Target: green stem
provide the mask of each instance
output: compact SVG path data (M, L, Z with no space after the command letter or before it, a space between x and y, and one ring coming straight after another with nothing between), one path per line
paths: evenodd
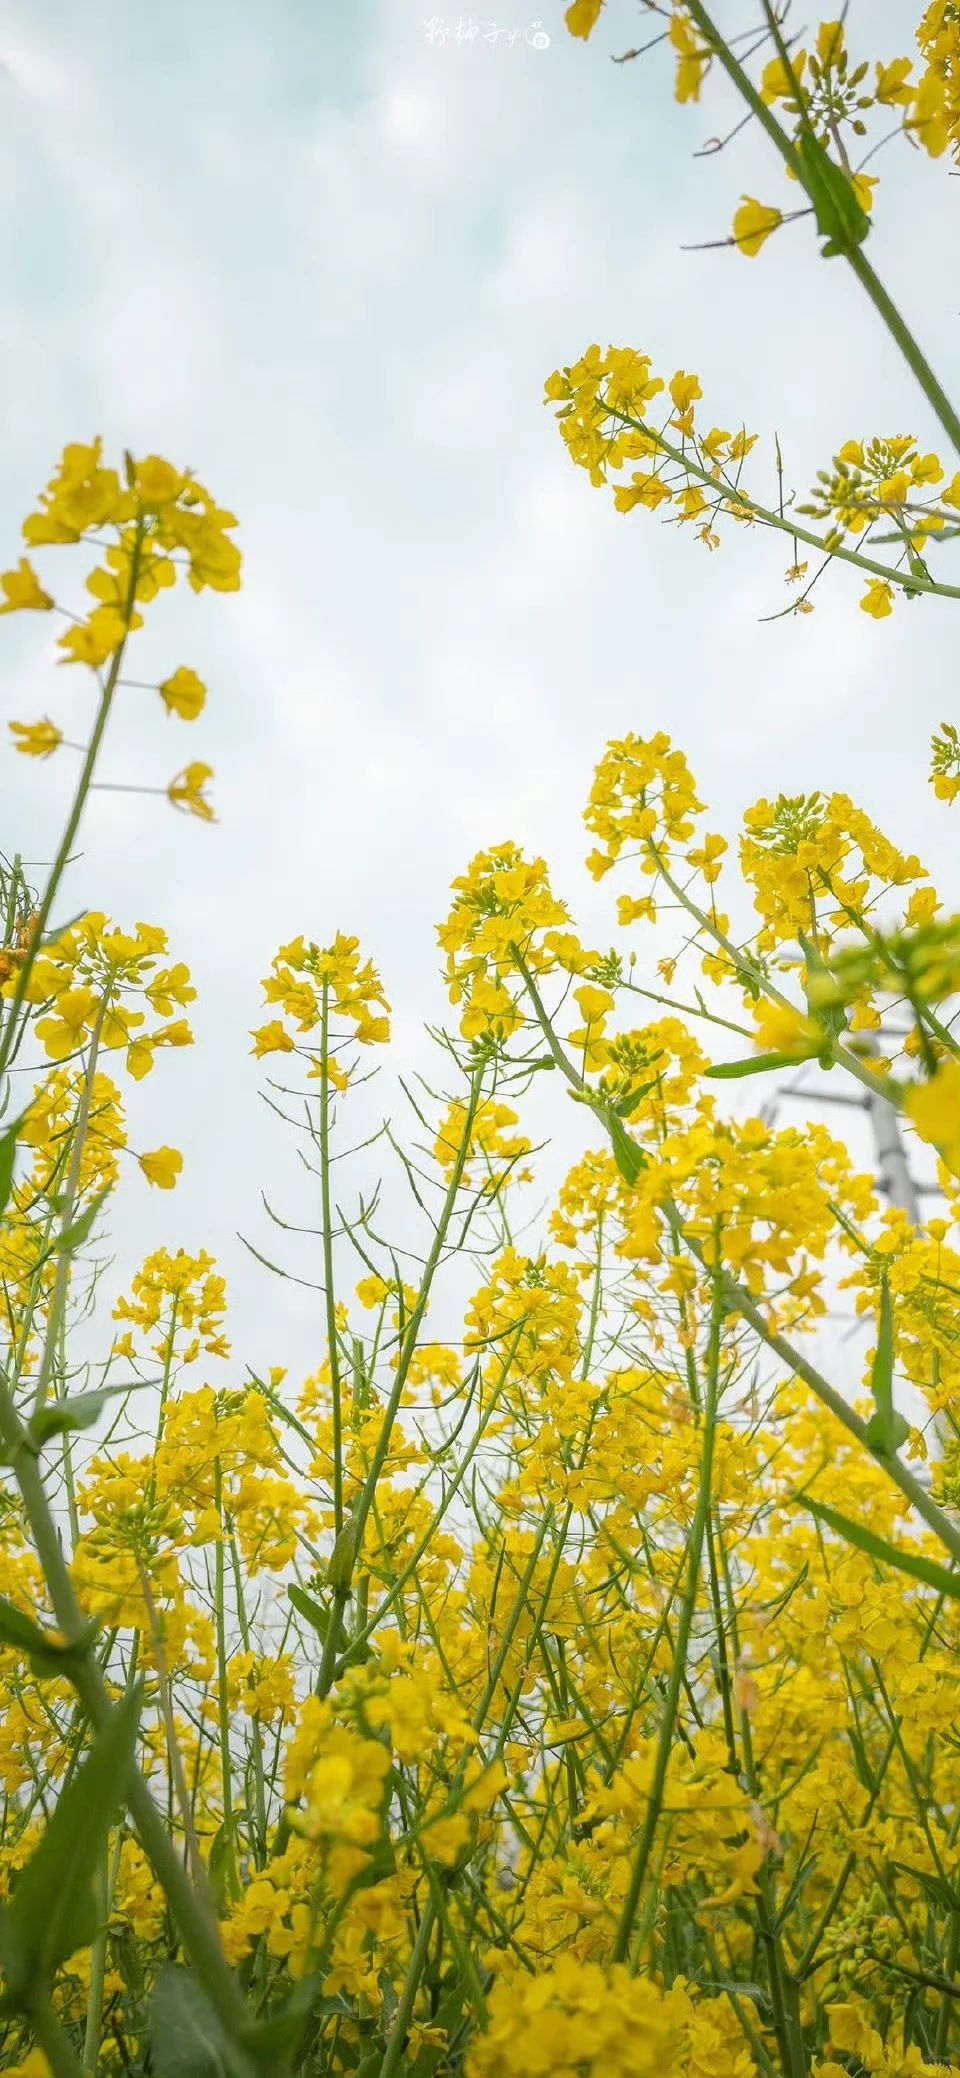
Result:
M218 1715L226 1876L229 1895L234 1901L239 1895L233 1838L232 1767L230 1744L230 1715L226 1634L225 1598L224 1519L222 1489L222 1467L219 1454L215 1461L215 1500L219 1521L219 1530L214 1553L218 1684Z
M254 1851L257 1867L263 1867L267 1851L267 1805L263 1758L262 1729L259 1717L251 1719L250 1748L253 1763L256 1804L256 1836ZM251 1640L240 1558L235 1536L231 1534L230 1549L238 1616L244 1649L248 1653L251 1649Z
M338 1538L343 1528L342 1396L334 1281L330 1186L329 1118L330 1090L328 1067L329 1030L329 984L325 980L322 986L320 1123L321 1183L323 1238L324 1288L331 1386L333 1471L334 1531Z
M867 1426L845 1399L797 1349L769 1328L754 1297L728 1272L720 1273L724 1308L729 1313L738 1313L747 1319L765 1344L801 1378L897 1486L950 1553L960 1563L960 1532L897 1456L874 1453L867 1439ZM581 1093L588 1087L572 1066L557 1039L534 982L517 947L510 948L522 974L551 1053L571 1086ZM685 1229L676 1205L667 1198L662 1207L671 1228L676 1246L685 1245L705 1269L703 1246ZM860 1065L838 1047L836 1055L860 1075Z
M865 260L862 248L850 243L843 254L899 348L946 433L960 453L960 420L921 350L869 263ZM795 145L761 97L755 85L723 39L701 0L687 0L688 12L715 53L723 69L812 201L806 166ZM773 10L767 8L768 21Z
M251 2018L235 1976L227 1960L209 1902L192 1886L140 1769L132 1769L126 1804L143 1846L206 1991L234 2048L239 2073L257 2068L242 2040ZM5 1387L0 1381L0 1440L10 1452L33 1542L43 1572L58 1627L69 1642L82 1638L86 1627L60 1543L59 1534L44 1489L38 1460L24 1445L25 1433ZM72 1664L71 1678L94 1729L101 1727L111 1703L105 1681L93 1650L88 1646Z
M31 2009L29 2019L37 2046L43 2051L54 2078L85 2078L84 2069L67 2036L56 2020L50 2000L38 2000Z
M436 1917L434 1901L431 1895L426 1901L402 1992L397 2007L393 2025L380 2068L379 2078L393 2078L399 2066L420 1982L428 1955L429 1943Z
M911 592L960 599L960 587L943 584L910 571L902 573L887 563L846 547L840 542L828 544L822 536L759 502L735 485L726 482L694 459L688 450L678 448L644 420L637 419L604 400L604 409L610 418L644 437L655 451L720 496L726 505L734 508L748 518L778 531L832 559L840 560L890 583L901 585Z
M951 2001L960 1995L960 1988L953 1982L960 1953L960 1913L953 1911L950 1916L947 1954L945 1960L943 1990L934 2046L935 2055L942 2060L947 2047L952 2009Z
M614 1963L627 1960L639 1903L662 1810L668 1769L698 1593L703 1551L712 1501L712 1472L719 1387L719 1340L722 1317L718 1286L715 1281L708 1374L703 1413L700 1486L688 1544L687 1581L680 1609L675 1645L658 1738L654 1770L643 1828L638 1842L612 1952Z
M21 967L0 1043L0 1077L7 1068L17 1037L17 1023L41 941L64 873L71 856L109 717L121 669L134 608L144 540L145 522L142 511L137 518L126 601L123 609L126 626L125 637L114 654L102 691L100 704L84 759L76 792L37 915L32 924L27 955Z
M61 1245L73 1222L88 1124L101 1033L108 1006L108 995L104 994L91 1035L87 1066L74 1129L74 1138L61 1218L59 1250L45 1338L35 1393L34 1414L44 1407L53 1370L61 1322L64 1316L72 1264L72 1254Z
M94 2078L97 2070L102 2032L102 2015L109 1921L120 1864L123 1839L123 1827L118 1830L112 1857L105 1851L98 1877L101 1923L92 1947L83 2056L84 2071Z

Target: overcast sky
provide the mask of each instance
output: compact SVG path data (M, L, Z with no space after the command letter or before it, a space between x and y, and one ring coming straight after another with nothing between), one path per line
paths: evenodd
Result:
M163 785L190 756L214 765L218 827L187 822L160 799L95 795L64 906L161 923L197 981L196 1048L166 1057L129 1098L134 1146L180 1145L187 1167L174 1195L159 1194L132 1167L115 1208L112 1295L152 1246L208 1247L230 1276L237 1357L306 1370L319 1355L316 1299L265 1277L235 1235L275 1248L258 1196L305 1212L293 1145L259 1103L248 1029L261 1020L259 981L278 942L354 930L381 968L395 1013L398 1061L433 1067L418 1028L443 1010L434 935L451 880L478 848L508 836L546 856L586 935L608 945L616 935L613 893L586 876L581 815L594 765L610 736L666 728L689 755L714 826L732 833L743 808L763 793L842 787L949 887L953 824L926 787L929 733L952 708L950 604L919 602L879 625L858 611L859 579L833 573L810 617L761 625L784 601L785 549L772 537L727 534L717 555L641 510L626 519L571 466L542 395L544 378L595 340L643 348L661 371L698 370L709 422L761 432L751 483L769 492L774 430L801 493L845 438L906 430L937 446L930 416L841 260L822 263L807 223L785 230L758 258L681 248L725 235L741 192L783 201L784 183L765 141L746 133L720 157L691 156L733 113L722 92L700 109L677 109L661 55L620 67L610 57L642 37L638 9L613 0L588 47L570 41L554 0L536 14L505 0L496 41L432 35L422 0L169 0L157 11L118 0L6 0L0 15L0 539L5 567L19 555L19 526L66 441L92 438L188 463L241 518L244 593L163 598L139 644L138 678L191 663L211 686L207 714L188 730L147 694L129 694L109 742L102 777ZM956 250L955 183L900 143L889 152L870 254L943 374L956 375L957 308L943 289L943 256ZM5 717L51 716L74 735L90 710L79 672L56 670L48 626L24 615L0 630ZM2 849L42 860L53 849L74 771L66 754L37 767L5 751L0 761ZM872 54L890 58L905 44L896 4L859 8Z

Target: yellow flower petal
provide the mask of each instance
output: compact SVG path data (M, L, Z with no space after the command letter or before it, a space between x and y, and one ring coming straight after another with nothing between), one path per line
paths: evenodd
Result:
M142 1155L138 1158L141 1169L147 1179L152 1185L165 1190L174 1188L177 1177L183 1169L183 1156L176 1150L166 1145L153 1152Z

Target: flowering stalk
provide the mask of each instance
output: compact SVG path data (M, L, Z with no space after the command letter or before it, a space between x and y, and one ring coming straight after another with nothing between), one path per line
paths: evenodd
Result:
M135 606L143 549L145 521L141 511L136 521L125 600L123 606L124 635L114 652L102 688L99 706L64 831L37 912L0 1038L0 1078L6 1070L19 1039L19 1021L34 964L67 866L71 857L106 731L120 675Z
M960 418L899 312L863 254L862 245L850 241L840 248L905 359L933 410L956 449L960 454ZM774 144L780 156L809 196L812 204L815 200L804 158L755 88L751 78L721 35L702 0L685 0L688 12L752 114ZM790 61L773 8L764 0L764 12L783 61L789 67Z

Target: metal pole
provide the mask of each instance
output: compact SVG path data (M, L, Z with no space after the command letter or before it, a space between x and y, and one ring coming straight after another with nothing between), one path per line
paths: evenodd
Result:
M887 1101L878 1085L877 1091L867 1091L864 1101L872 1130L878 1171L879 1186L890 1204L906 1212L913 1226L918 1229L923 1225L918 1192L910 1171L906 1149L901 1134L898 1114L894 1106ZM860 1035L860 1051L877 1058L881 1051L876 1035L872 1032Z

